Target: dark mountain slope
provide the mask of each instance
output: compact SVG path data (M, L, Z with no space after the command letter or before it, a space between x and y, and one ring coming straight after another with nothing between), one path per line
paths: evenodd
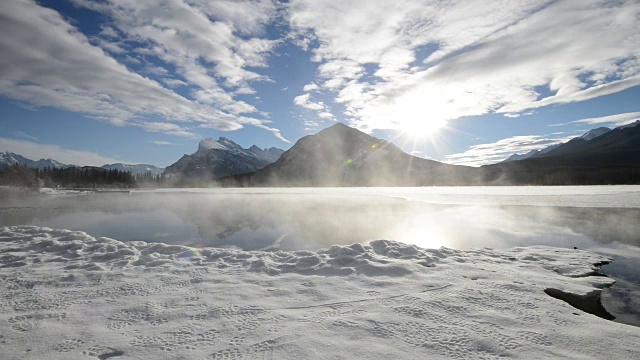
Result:
M408 155L389 142L375 138L349 126L339 123L314 135L303 137L289 150L283 153L278 161L256 172L224 179L224 183L228 185L261 186L416 186L442 184L461 184L469 182L469 175L474 173L474 169L469 167L449 165Z

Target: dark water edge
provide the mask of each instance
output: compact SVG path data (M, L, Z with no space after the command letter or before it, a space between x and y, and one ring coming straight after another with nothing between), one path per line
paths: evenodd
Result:
M620 256L612 256L609 254L604 254L612 257L613 261L609 264L601 268L600 272L617 281L611 287L603 289L601 297L601 302L605 309L615 317L615 322L636 326L640 326L640 283L637 270L630 272L634 269L638 269L640 263L640 259Z

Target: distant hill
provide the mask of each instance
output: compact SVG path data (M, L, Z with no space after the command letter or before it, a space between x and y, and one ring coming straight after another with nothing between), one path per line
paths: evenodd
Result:
M282 154L276 162L252 173L225 178L222 182L228 185L261 186L411 186L441 184L461 184L467 181L466 175L474 170L472 168L445 164L436 161L419 158L406 154L391 143L373 137L351 127L339 123L314 135L303 137L290 149Z
M262 149L254 145L247 149L242 147L231 140L221 136L217 141L209 138L200 141L197 151L190 155L186 154L175 163L167 167L164 172L165 177L187 180L211 180L231 175L246 173L260 169L276 161L284 151L274 147L266 149Z

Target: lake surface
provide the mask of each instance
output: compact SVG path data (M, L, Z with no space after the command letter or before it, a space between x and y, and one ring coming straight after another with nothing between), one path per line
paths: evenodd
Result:
M125 241L139 240L193 246L231 247L247 250L316 250L336 244L364 243L378 239L390 239L429 248L448 247L464 250L474 248L508 248L516 246L541 245L586 249L606 254L614 258L614 262L602 270L619 282L603 295L606 307L624 323L640 324L640 276L637 270L640 265L640 186L592 186L587 187L440 187L418 188L308 188L198 189L177 189L123 193L95 193L80 195L48 195L0 199L0 225L33 225L80 230L97 237L103 236Z

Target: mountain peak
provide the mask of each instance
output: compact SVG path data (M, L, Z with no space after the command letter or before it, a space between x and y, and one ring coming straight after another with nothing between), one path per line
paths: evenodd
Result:
M598 127L600 128L593 129L587 132L581 136L579 137L586 141L589 141L606 133L612 130L606 127Z
M314 135L306 136L299 140L274 163L253 173L240 175L231 180L253 185L304 186L390 186L409 185L413 186L436 183L441 175L454 183L459 182L457 168L431 160L417 158L403 152L393 144L341 123L336 123Z
M518 161L526 159L534 156L535 155L539 154L540 152L539 150L533 149L535 150L530 150L529 152L521 154L517 153L513 154L506 159L501 162L503 162Z
M196 152L203 152L207 151L211 149L216 149L227 150L227 149L221 142L213 140L212 138L205 138L199 142L198 151ZM225 138L220 138L220 140L224 139Z
M277 149L273 151L266 151L254 145L247 149L236 143L232 140L225 137L219 137L218 140L207 138L200 141L198 146L198 150L192 155L185 155L175 163L169 166L165 170L165 174L171 177L175 176L194 179L209 179L241 173L254 171L276 161L284 151Z

